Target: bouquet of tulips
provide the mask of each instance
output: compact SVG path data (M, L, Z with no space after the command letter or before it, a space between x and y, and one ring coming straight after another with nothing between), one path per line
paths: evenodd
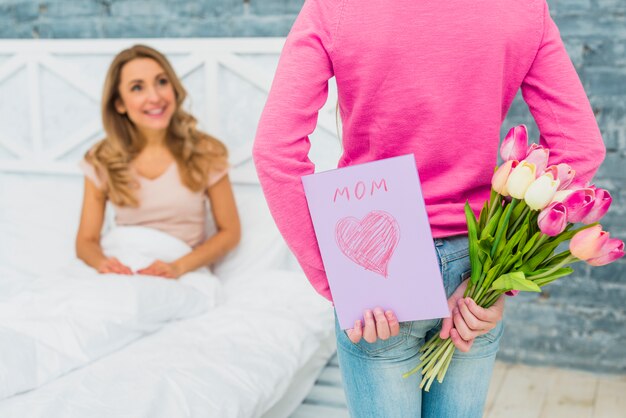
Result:
M582 260L593 266L601 266L612 262L624 255L624 242L609 236L597 222L608 210L612 200L608 191L591 186L574 189L568 189L576 174L566 163L548 166L549 149L537 144L528 145L528 133L525 125L519 125L510 129L499 150L504 163L496 169L492 179L492 191L489 201L485 203L477 220L469 204L465 205L471 265L471 278L463 297L471 297L479 306L488 308L504 293L515 295L520 291L540 292L542 287L573 272L569 264ZM435 378L441 383L451 362L455 347L450 339L443 340L436 333L421 349L420 365L403 375L407 377L420 370L423 376L420 387L428 391ZM557 246L569 240L569 249L555 254Z

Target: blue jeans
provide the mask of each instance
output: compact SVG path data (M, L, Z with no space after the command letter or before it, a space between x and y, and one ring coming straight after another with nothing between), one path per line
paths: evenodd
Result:
M481 418L495 359L503 329L502 320L495 329L475 339L470 351L465 353L456 350L443 383L434 381L428 393L419 389L421 378L420 372L403 379L402 374L414 368L419 362L419 349L432 335L440 331L442 319L401 322L399 335L385 341L379 340L371 344L363 340L356 344L352 343L336 321L336 333L339 363L349 411L353 418ZM466 235L434 240L447 296L451 295L465 278L469 277L470 265L468 253L468 241Z

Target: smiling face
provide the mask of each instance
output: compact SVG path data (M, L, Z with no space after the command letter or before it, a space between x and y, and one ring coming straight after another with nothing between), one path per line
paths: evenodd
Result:
M118 86L119 97L115 102L115 109L122 114L126 114L139 130L146 135L162 134L168 127L171 119L176 109L176 97L174 89L165 71L155 60L148 58L137 58L128 62L122 67L120 75L120 82Z

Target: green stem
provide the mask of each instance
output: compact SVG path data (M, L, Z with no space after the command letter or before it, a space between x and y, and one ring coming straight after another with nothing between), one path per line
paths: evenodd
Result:
M464 298L469 296L472 297L475 287L471 280L468 280L468 284L465 290L464 294Z
M507 235L507 239L510 239L513 234L515 233L517 228L522 221L526 219L528 212L529 214L530 208L527 206L525 206L522 212L518 218L515 221L512 227L508 229Z
M429 381L424 390L428 392L434 380L437 376L442 368L448 361L448 356L452 355L454 349L454 345L450 344L447 348L443 355L441 359L430 373L432 374L429 376Z
M485 300L484 303L479 305L480 306L486 309L487 309L493 305L499 298L504 292L496 291L493 292L495 293L489 295Z
M508 226L509 219L513 210L520 200L513 198L507 209L503 219L501 220L501 224L498 226L493 244L491 250L490 256L493 260L494 254L501 240L504 233Z
M487 224L489 221L493 216L496 210L496 207L501 204L501 200L502 196L499 194L497 194L493 202L490 202L490 210L487 219Z
M427 358L420 363L423 364L421 373L422 375L428 372L435 363L436 363L440 356L445 350L447 346L451 341L451 339L446 340L442 340L443 343L435 350Z
M440 371L437 377L438 383L442 383L444 378L446 374L452 359L453 358L454 350L452 350L452 351L447 357L444 365Z
M567 264L574 262L579 260L574 256L570 255L560 262L560 263L553 267L549 270L543 273L533 276L526 276L527 279L535 281L535 280L550 276L550 275L558 270Z
M436 348L438 348L438 344L440 344L440 342L434 342L436 343L431 343L429 347L423 353L420 357L420 361L423 362L428 360L433 353Z
M524 256L524 260L525 262L531 259L534 254L534 253L540 246L544 244L547 239L551 237L547 235L540 232L539 237L529 252L527 252Z
M420 349L419 352L424 352L436 342L439 337L439 335L438 334L434 334Z

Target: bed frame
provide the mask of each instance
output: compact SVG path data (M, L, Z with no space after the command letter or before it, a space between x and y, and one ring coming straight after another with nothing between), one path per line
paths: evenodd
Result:
M100 119L99 100L106 70L113 56L122 49L137 43L146 44L166 53L189 93L185 106L198 118L200 128L224 141L230 149L230 161L234 168L230 179L236 184L257 184L258 180L251 163L251 149L257 122L271 84L284 38L208 38L204 39L102 39L60 40L0 40L0 172L78 175L76 163L90 145L103 136ZM311 155L318 168L333 168L340 150L335 119L336 89L332 81L329 87L329 100L321 111Z

